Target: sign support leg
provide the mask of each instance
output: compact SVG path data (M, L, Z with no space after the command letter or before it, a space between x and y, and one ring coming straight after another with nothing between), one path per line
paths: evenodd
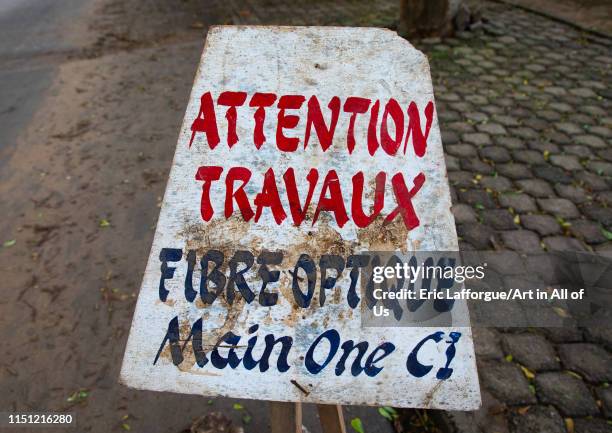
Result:
M298 433L302 433L302 407L300 402L296 403L286 402L270 402L270 415L271 433L289 433L293 432Z
M324 433L346 433L345 425L342 407L341 405L331 405L319 404L317 405L321 426Z

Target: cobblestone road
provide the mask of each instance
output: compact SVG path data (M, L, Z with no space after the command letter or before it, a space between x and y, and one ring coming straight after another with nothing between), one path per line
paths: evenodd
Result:
M493 3L484 4L485 24L481 30L442 40L412 41L430 57L438 113L443 135L457 227L462 249L567 250L612 251L612 118L609 111L611 99L612 41L584 34L571 27L528 12ZM447 414L459 432L599 433L612 431L612 354L612 329L475 329L475 334L484 404L479 412ZM394 26L398 6L396 1L378 2L376 6L364 1L329 2L317 1L301 6L276 1L264 0L245 3L224 2L227 24L351 25Z
M456 221L462 249L563 250L610 251L612 222L612 130L610 76L612 61L611 41L591 38L569 27L536 15L498 5L487 5L484 16L489 20L482 34L468 34L442 41L422 41L418 45L430 58L453 198ZM452 414L459 430L467 432L611 432L612 390L608 384L612 377L612 329L541 329L475 330L484 407L477 414Z

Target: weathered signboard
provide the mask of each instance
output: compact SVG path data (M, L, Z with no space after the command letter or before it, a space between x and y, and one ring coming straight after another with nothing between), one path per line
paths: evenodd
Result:
M363 327L360 269L368 263L364 251L458 250L427 57L392 32L380 29L307 27L215 27L210 30L189 101L135 313L121 373L123 383L141 389L283 401L422 407L468 410L478 407L480 400L470 327Z

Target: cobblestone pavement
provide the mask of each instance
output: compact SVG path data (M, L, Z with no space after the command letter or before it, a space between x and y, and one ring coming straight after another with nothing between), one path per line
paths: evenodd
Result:
M612 131L610 75L612 63L612 41L588 37L569 27L539 16L497 5L487 5L484 16L489 19L482 34L471 33L442 41L422 41L417 44L430 58L457 225L462 249L564 250L610 251L612 223ZM460 432L612 432L612 389L608 384L612 378L612 329L484 329L474 329L484 407L475 414L450 414Z
M449 39L412 41L429 55L456 219L462 249L563 250L612 251L612 118L609 111L611 96L612 41L585 34L546 18L500 4L484 4L484 28ZM475 329L484 408L476 413L447 413L458 432L600 433L612 431L612 348L612 329ZM366 2L313 2L306 8L276 1L262 0L245 3L225 3L232 12L225 22L237 24L366 25L394 27L397 1L378 2L376 7Z

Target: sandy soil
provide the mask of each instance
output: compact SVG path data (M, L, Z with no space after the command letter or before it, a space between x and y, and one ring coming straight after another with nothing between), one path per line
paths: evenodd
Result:
M169 26L163 9L149 15L149 26L139 16L140 8L126 11L121 4L98 2L91 12L88 34L95 42L59 66L59 73L27 129L20 135L17 147L4 167L0 187L3 220L1 232L4 240L16 240L15 246L0 248L2 298L0 302L0 325L4 331L0 367L0 407L15 410L75 411L80 431L119 432L125 423L137 431L179 432L208 405L206 399L128 390L116 382L137 292L147 256L186 100L203 42L204 25L189 14L171 17L178 21ZM87 391L75 399L69 398L78 390Z

